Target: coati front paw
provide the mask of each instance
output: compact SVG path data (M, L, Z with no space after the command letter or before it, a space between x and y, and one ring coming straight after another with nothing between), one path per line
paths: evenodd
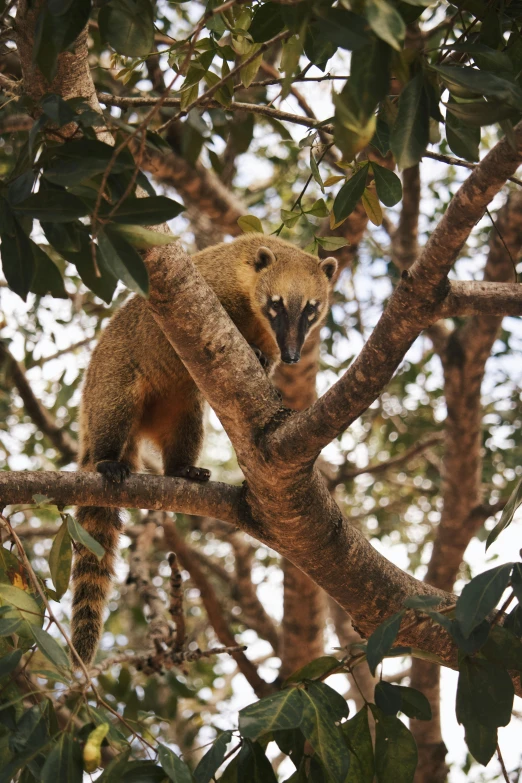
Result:
M169 473L169 476L174 477L179 477L201 482L205 482L209 480L211 474L210 470L194 466L188 465L177 468Z
M130 468L128 464L120 461L103 460L96 463L96 470L103 475L105 479L114 484L119 484L123 482L127 479L131 472Z
M270 361L266 355L256 346L251 344L250 346L258 359L258 360L262 367L266 371L270 365Z

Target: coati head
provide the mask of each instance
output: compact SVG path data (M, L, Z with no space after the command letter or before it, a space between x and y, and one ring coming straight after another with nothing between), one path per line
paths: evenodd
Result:
M303 344L308 334L322 323L327 315L329 294L332 278L337 268L337 260L332 257L320 259L297 248L289 243L274 237L258 236L257 247L251 247L249 261L256 275L254 303L259 312L266 320L280 350L281 358L284 363L291 364L299 361Z

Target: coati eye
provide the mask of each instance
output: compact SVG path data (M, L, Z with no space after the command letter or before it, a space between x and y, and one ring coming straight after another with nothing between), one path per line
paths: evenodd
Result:
M318 303L314 300L310 300L305 307L304 312L309 321L313 321L317 313L318 307Z
M275 318L278 314L284 310L284 302L280 296L274 296L269 298L267 304L268 312L271 317Z

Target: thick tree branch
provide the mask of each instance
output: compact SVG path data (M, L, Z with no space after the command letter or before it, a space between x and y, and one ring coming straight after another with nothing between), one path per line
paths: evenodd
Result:
M449 291L439 311L440 317L487 316L522 316L522 284L515 283L471 282L451 281Z

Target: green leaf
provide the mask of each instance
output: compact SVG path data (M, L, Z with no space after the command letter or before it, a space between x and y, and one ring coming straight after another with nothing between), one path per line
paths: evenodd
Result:
M289 210L281 209L281 217L282 221L287 228L293 228L298 221L301 217L301 212L297 213Z
M192 783L193 779L190 769L173 751L159 742L158 747L158 759L163 769L167 774L170 780L174 783Z
M98 17L101 38L109 43L112 48L120 54L132 57L142 57L152 52L154 45L154 17L152 5L148 0L111 0L102 7Z
M362 197L362 204L369 219L374 225L378 226L382 225L383 217L382 209L375 189L371 188L365 188Z
M511 576L511 586L516 597L519 602L522 601L522 563L518 562L514 563L513 570Z
M522 671L522 643L515 634L505 627L496 625L491 627L487 640L481 649L481 654L491 661L502 665L506 668Z
M402 197L402 185L398 176L393 172L379 165L372 161L371 165L374 175L376 191L380 201L386 206L391 207L398 203Z
M41 627L42 619L42 611L32 596L26 591L10 585L0 584L0 598L3 604L9 605L19 610L21 617L33 626Z
M471 754L479 763L485 766L487 765L495 753L498 739L497 736L498 733L496 728L483 726L476 721L465 726L465 740Z
M61 598L68 588L70 578L72 559L71 537L67 529L67 524L64 520L53 542L49 557L49 565L52 579L58 598Z
M325 194L325 189L323 181L320 174L319 168L317 162L314 157L312 149L310 149L310 165L312 174L314 179L320 187L322 193Z
M210 783L222 762L226 754L227 746L230 742L232 738L232 731L225 731L217 737L209 751L201 759L194 771L193 776L196 783Z
M317 17L312 28L319 33L321 42L328 42L347 50L355 51L367 45L371 40L367 30L366 20L360 15L339 7L324 9L317 9Z
M351 757L350 768L345 783L373 783L375 771L374 766L374 757L372 740L368 722L368 707L365 705L353 718L342 724L341 729L342 733L347 737L349 746L351 751Z
M366 16L371 27L377 36L398 51L402 48L401 43L404 38L406 30L406 26L399 12L389 3L384 0L366 0L365 8Z
M455 115L448 111L446 118L446 136L448 144L453 153L466 160L476 163L479 159L479 148L481 137L481 132L480 127L472 126L467 125Z
M426 149L429 139L429 103L423 80L423 76L420 71L404 88L399 99L398 115L391 131L390 145L397 164L400 169L406 169L418 163L421 159Z
M377 118L375 133L371 140L371 144L383 157L386 156L390 149L390 126L382 117L378 115Z
M73 540L82 545L91 552L101 561L105 554L105 550L82 526L73 516L67 514L67 529L70 536Z
M68 734L64 733L59 736L57 744L53 747L49 754L41 771L41 775L40 779L41 783L58 783L58 781L67 781L67 783L82 783L83 779L82 757L80 744L79 740Z
M333 207L333 212L336 223L342 221L353 211L364 192L367 177L370 165L366 164L349 179L340 189L335 199Z
M469 126L479 127L497 123L506 119L517 121L520 115L517 111L504 103L491 99L488 101L483 101L465 102L459 103L451 101L446 104L447 111L446 122L448 121L448 113L454 116L462 122Z
M245 781L249 783L277 783L277 779L274 773L271 765L265 754L263 747L257 742L246 740L241 749L237 759L237 777L238 783Z
M136 225L127 225L123 224L119 225L113 224L110 229L111 234L116 233L120 235L133 246L141 250L146 250L156 246L163 246L175 243L178 238L170 234L166 234L155 231Z
M14 236L5 233L1 233L1 255L3 272L9 288L17 294L25 301L30 290L34 275L34 258L30 240L17 221L13 221Z
M460 625L456 620L452 620L449 626L449 631L455 642L462 651L466 654L471 655L481 649L487 640L490 629L489 623L485 620L473 629L469 636L465 637L462 632Z
M372 36L370 43L352 54L349 84L349 89L354 103L358 108L357 113L361 123L366 124L375 111L378 104L386 98L389 90L390 77L391 49L387 44L378 38Z
M62 127L78 119L76 113L70 104L65 101L60 95L54 94L46 94L40 102L41 109L49 119L58 127Z
M23 201L13 206L14 211L41 221L51 221L55 223L64 223L73 221L88 214L88 207L76 196L64 190L53 190L41 190L37 193L33 194Z
M400 611L387 618L374 632L368 640L366 653L368 664L373 675L375 676L375 671L377 666L383 659L392 647L394 643L400 627L404 611Z
M31 292L41 296L50 294L56 298L68 298L64 285L62 276L58 268L51 258L34 242L30 240L35 269L31 285Z
M131 760L127 764L124 776L120 779L125 783L166 783L165 771L153 762L138 760L137 761Z
M329 237L321 237L315 236L316 240L323 249L330 251L336 251L350 244L345 238L341 237L327 236Z
M401 705L400 710L410 718L428 721L432 719L432 712L430 703L424 694L416 689L410 687L400 686L394 686L400 689Z
M348 714L347 705L344 698L323 683L311 682L306 688L299 691L303 704L302 717L300 729L312 746L323 765L328 776L334 781L344 783L350 766L350 755L340 727L335 724Z
M17 667L20 662L22 655L22 650L18 649L8 653L0 658L0 678L8 675Z
M489 534L486 543L486 550L497 539L499 535L505 528L511 524L515 512L522 503L522 477L517 483L511 494L507 503L503 511L499 521Z
M253 704L246 707L239 712L239 729L242 736L254 740L272 731L299 728L302 718L303 703L302 703L299 690L295 688L289 688L264 698Z
M242 216L236 221L244 233L263 233L263 227L261 222L259 218L253 215L245 215L247 216Z
M108 228L104 231L100 231L98 235L98 244L105 263L111 274L122 281L129 289L147 298L149 291L149 282L147 269L138 251L120 235Z
M522 89L516 84L491 73L464 66L432 65L432 70L439 74L452 93L459 97L467 98L473 95L480 95L501 101L522 112Z
M339 667L340 663L339 660L332 656L323 656L314 660L297 670L288 677L286 681L288 683L301 682L305 680L311 680L320 679L333 670Z
M466 727L471 726L478 722L480 725L492 728L508 725L511 719L514 695L514 687L510 676L504 668L492 662L477 658L473 660L465 656L459 667L459 677L457 690L456 709L457 720Z
M323 199L318 199L312 206L310 210L305 210L305 213L311 215L315 217L322 217L320 218L328 217L329 211L327 206Z
M0 620L0 637L10 636L11 635L18 632L23 623L22 619L15 617Z
M100 783L119 783L123 778L124 773L126 769L131 751L130 747L124 751L113 758L105 769L102 775L96 780Z
M49 82L52 81L56 72L58 55L73 43L87 23L91 9L91 0L76 0L66 12L58 16L52 14L46 7L42 5L35 27L35 39L33 51L33 59Z
M387 715L395 715L401 710L401 694L398 687L385 681L381 681L376 684L375 689L374 697L376 705Z
M64 651L50 634L38 627L32 625L31 630L39 648L50 661L58 668L70 668L68 657Z
M254 12L250 26L248 31L255 43L262 43L267 41L275 36L284 29L285 26L281 11L281 7L278 3L266 2L258 6Z
M426 595L422 595L410 596L405 599L403 603L404 607L406 608L422 610L440 605L443 601L442 597L428 594Z
M412 783L415 773L418 755L415 741L411 733L398 717L384 715L377 707L370 705L376 722L375 757L377 783Z
M513 567L513 562L489 570L472 579L464 588L461 595L457 601L455 615L463 634L467 638L475 627L480 624L497 605L509 582L510 574Z
M183 206L177 202L165 196L154 196L145 198L137 198L131 197L126 199L111 218L116 223L121 223L141 225L153 225L160 224L176 217L184 210Z

